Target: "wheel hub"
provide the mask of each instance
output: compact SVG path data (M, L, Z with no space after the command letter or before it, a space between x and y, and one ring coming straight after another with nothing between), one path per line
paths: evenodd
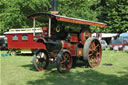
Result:
M93 56L96 57L96 50L93 50Z
M39 62L43 62L45 60L43 58L39 58L38 60Z

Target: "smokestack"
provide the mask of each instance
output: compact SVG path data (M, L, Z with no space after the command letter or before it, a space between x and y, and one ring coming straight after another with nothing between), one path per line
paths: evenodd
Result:
M51 13L54 14L58 14L57 8L58 2L58 0L52 0L52 9Z

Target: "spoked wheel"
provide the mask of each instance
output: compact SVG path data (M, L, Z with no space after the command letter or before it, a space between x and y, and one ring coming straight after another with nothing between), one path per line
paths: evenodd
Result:
M84 46L83 53L84 59L89 67L95 67L99 65L101 60L102 52L101 44L100 43L98 39L96 38L88 38L85 43Z
M65 51L66 52L62 51L60 53L59 51L59 56L57 56L56 61L57 68L58 72L62 73L69 72L70 68L71 70L72 64L72 58L69 52Z
M46 69L49 63L49 58L48 54L45 50L39 49L34 53L33 62L33 63L36 69L39 71Z

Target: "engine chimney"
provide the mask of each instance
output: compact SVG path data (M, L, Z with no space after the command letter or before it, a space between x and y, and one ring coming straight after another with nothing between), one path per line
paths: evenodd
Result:
M51 13L54 14L58 14L57 8L58 0L52 0L52 9Z

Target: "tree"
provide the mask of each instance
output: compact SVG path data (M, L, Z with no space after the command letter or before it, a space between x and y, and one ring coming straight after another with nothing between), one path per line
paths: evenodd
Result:
M108 24L108 27L106 28L102 28L104 29L100 31L103 32L111 32L115 33L116 32L120 33L128 31L128 10L127 12L128 8L128 0L107 0L103 2L103 0L100 1L102 2L97 5L97 10L99 14L98 20L99 19L101 21L103 21Z
M82 19L93 21L98 21L96 17L97 17L97 13L90 8L93 3L93 0L58 0L59 5L58 3L59 14L64 15L70 17ZM92 30L92 32L97 28L93 26L94 27L90 27ZM76 30L77 28L78 27L80 26L74 26L76 27L72 29Z
M19 28L28 27L32 27L32 22L27 22L26 16L30 15L34 13L43 12L49 12L49 14L51 10L51 6L52 0L2 0L0 3L0 34L2 34L2 33L7 31L12 28ZM97 21L97 13L90 8L90 7L93 3L92 2L94 1L90 0L58 0L58 10L60 15L64 15L63 14L69 17L71 17L83 19L95 21Z
M45 12L49 11L49 10L51 6L48 0L2 0L0 3L0 9L1 7L0 12L0 34L4 34L2 33L12 28L18 28L29 27L30 25L27 21L26 17L31 14L35 13L36 12Z

